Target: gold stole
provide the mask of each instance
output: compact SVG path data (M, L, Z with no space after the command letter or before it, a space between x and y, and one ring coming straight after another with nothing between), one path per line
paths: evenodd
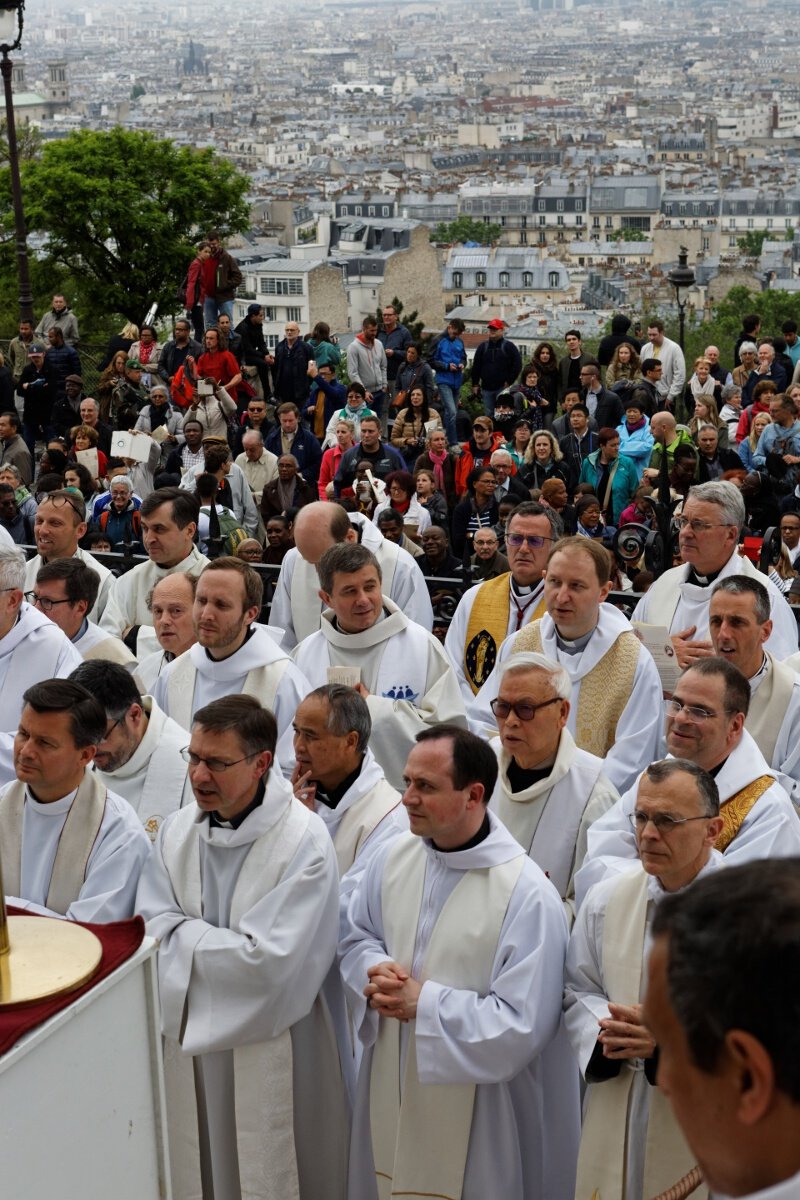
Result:
M511 576L508 572L481 585L473 603L468 622L464 650L464 668L466 677L473 694L477 694L488 678L496 663L499 646L506 637L509 623L510 591ZM530 620L540 618L545 611L543 595L538 603L532 606Z
M640 649L640 642L633 631L624 631L606 653L581 680L575 729L575 743L581 749L603 759L615 742L617 725L631 696ZM512 647L512 653L527 651L543 653L541 620L535 620L517 634Z
M85 879L89 857L99 834L105 812L107 790L92 771L87 770L67 814L59 840L47 895L46 907L64 916L68 909L78 898ZM22 862L22 839L25 797L25 784L15 780L0 799L0 827L3 845L3 867L6 891L11 895L20 895Z
M720 815L724 822L722 831L714 845L723 854L739 833L746 817L760 798L776 780L769 776L760 776L731 797L720 806Z

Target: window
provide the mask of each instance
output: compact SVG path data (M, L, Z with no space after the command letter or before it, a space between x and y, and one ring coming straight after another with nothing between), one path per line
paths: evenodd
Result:
M539 225L541 226L545 226L546 222L546 216L544 215L540 215L538 219L539 221Z
M564 212L564 199L557 199L556 204L556 212Z
M738 243L737 244L737 239L735 235L730 235L728 241L729 247L736 247Z
M772 229L773 227L773 218L769 216L766 220L766 228L768 229Z
M390 208L387 204L382 207L382 216L386 217L390 217Z
M523 288L533 288L533 276L532 272L527 271L522 273L522 284Z
M747 229L753 229L754 227L754 220L752 217L748 218L747 219Z
M665 203L664 208L664 213L667 217L672 215L673 207L671 202L668 203Z
M475 277L475 286L479 288L485 286L486 286L486 273L483 271L477 271Z
M592 226L595 230L600 228L600 220L599 216L593 216Z
M376 214L375 206L373 205L369 205L368 208L368 216L373 216L373 218Z
M362 216L362 206L358 204L355 208L355 215L358 216Z
M682 202L678 206L678 212L680 216L686 216L686 204Z
M613 228L613 220L612 216L608 215L605 219L605 226L607 230Z
M548 275L548 286L553 289L560 287L560 276L558 271L551 271Z
M583 212L583 198L576 198L575 203L575 212Z
M268 350L274 350L278 343L279 339L279 335L275 334L267 334L265 337L265 342L267 346Z
M508 213L509 209L508 199L502 199L500 202L500 213Z
M707 252L710 248L710 238L705 236L702 239L702 249Z
M259 290L262 294L271 295L282 295L299 296L303 295L302 279L293 278L259 277Z
M452 284L454 288L459 288L463 286L463 276L461 271L454 271L452 278Z
M491 209L491 201L485 198L482 202L482 213L490 213Z
M539 199L537 207L539 212L544 212L546 208L546 203L544 199Z
M463 302L463 298L461 294L455 294L453 300L453 304L456 308L462 306Z
M564 225L564 218L563 214L558 214L557 219L557 225L562 226Z
M286 321L300 322L302 319L302 309L298 307L287 307L286 314Z
M527 229L522 229L519 233L519 245L527 245L528 240Z
M520 218L520 228L527 228L527 216L523 215Z
M509 272L505 271L501 271L499 275L499 284L500 288L508 288L510 285L510 276Z
M578 212L575 219L576 226L581 226L584 224L585 220L584 216Z
M468 213L472 212L473 208L471 199L466 199L464 202L464 211Z

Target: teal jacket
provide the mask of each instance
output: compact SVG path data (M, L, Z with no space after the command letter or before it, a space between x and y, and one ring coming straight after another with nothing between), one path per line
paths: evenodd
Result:
M607 524L617 525L621 512L630 502L639 483L636 465L621 454L617 460L617 468L614 474L611 487L611 512L607 514ZM589 483L596 487L600 471L597 465L600 454L600 449L588 455L583 462L578 483ZM603 497L599 497L602 504Z

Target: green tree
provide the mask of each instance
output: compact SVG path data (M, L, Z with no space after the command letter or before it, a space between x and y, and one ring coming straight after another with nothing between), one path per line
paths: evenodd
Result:
M758 258L761 254L764 241L770 237L770 233L766 231L749 230L742 236L737 239L737 244L741 251L749 257Z
M626 227L611 231L607 236L607 240L614 242L620 241L629 242L642 242L648 240L645 235L641 230Z
M153 302L162 314L176 310L176 291L187 270L199 232L214 226L227 233L247 227L246 179L212 151L181 147L147 133L116 128L108 132L81 131L45 146L39 158L23 165L23 186L29 230L45 234L46 265L72 275L85 307L103 313L118 313L139 323Z
M424 322L419 317L417 309L407 313L403 302L396 297L392 298L391 304L398 316L398 323L406 326L411 334L413 342L421 342L425 340L423 336ZM382 325L382 305L376 309L376 318L380 328Z
M501 226L496 224L488 224L468 216L463 215L448 223L442 222L431 231L430 238L432 242L453 243L475 242L482 245L498 241L502 232Z

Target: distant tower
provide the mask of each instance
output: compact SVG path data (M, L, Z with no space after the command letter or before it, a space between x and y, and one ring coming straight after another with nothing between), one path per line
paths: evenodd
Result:
M66 107L69 103L69 87L67 77L67 64L65 59L59 59L48 62L48 80L45 90L46 98L52 103L61 107Z

